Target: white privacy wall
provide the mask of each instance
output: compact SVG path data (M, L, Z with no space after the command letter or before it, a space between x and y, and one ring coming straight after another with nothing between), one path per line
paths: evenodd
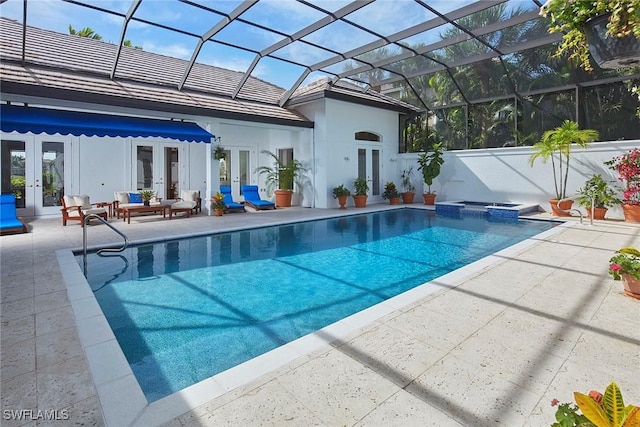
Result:
M435 180L432 189L438 193L437 201L452 201L461 200L491 202L507 202L538 203L543 210L549 211L548 200L554 197L555 193L551 162L544 164L539 158L532 167L529 162L532 151L530 147L505 148L450 151L445 153L445 159L440 176ZM576 192L592 174L600 174L614 186L622 186L617 180L617 174L602 163L640 145L640 141L628 141L598 142L590 144L586 149L573 149L570 164L569 178L567 188L567 196L573 196ZM418 194L422 188L422 177L417 168L417 154L401 154L399 158L397 174L398 183L402 169L414 165L414 181ZM607 214L607 218L623 218L621 207L614 207Z

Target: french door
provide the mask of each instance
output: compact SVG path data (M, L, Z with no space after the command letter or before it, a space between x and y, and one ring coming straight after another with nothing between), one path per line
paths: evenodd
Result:
M248 185L252 182L251 177L254 167L252 163L255 156L255 148L251 147L229 147L224 151L225 158L219 160L220 164L220 185L224 185L231 186L233 198L237 200L242 195L241 190L241 185ZM218 191L216 188L214 191Z
M61 199L64 194L65 182L70 182L69 170L65 168L65 164L70 165L70 138L63 136L47 136L41 139L34 136L28 136L12 139L3 139L1 143L1 154L0 158L2 180L1 191L14 193L16 197L16 208L18 216L36 216L60 214Z
M138 143L133 145L134 152L133 154L134 164L133 168L132 185L135 190L142 190L144 189L156 191L158 196L164 199L174 199L180 197L180 190L187 189L182 187L186 182L186 173L180 165L184 162L185 154L185 144L153 142L151 143Z
M382 152L378 145L360 145L358 148L358 177L366 180L369 187L368 197L368 202L377 202L381 201L381 158Z

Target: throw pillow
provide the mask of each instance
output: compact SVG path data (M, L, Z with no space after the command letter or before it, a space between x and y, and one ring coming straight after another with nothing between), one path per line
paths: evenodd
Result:
M130 203L143 203L142 196L140 193L129 193L129 199Z

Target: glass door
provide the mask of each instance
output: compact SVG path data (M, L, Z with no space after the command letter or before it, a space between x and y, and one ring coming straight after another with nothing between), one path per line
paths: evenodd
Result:
M148 144L134 144L135 154L134 175L133 177L135 190L142 190L144 189L156 191L158 196L164 200L178 198L180 195L180 183L185 181L181 178L180 156L181 144L150 143Z
M220 159L220 185L224 185L231 186L232 196L236 202L242 195L241 190L241 186L251 184L252 158L252 153L256 150L249 147L229 147L224 151L225 155L225 159Z
M47 136L47 140L37 140L30 138L23 140L2 140L1 155L0 159L2 180L1 191L14 193L16 197L16 204L17 214L21 216L60 214L61 199L64 194L65 176L65 157L68 156L67 139Z
M380 161L381 157L381 151L378 147L362 146L358 149L358 177L363 178L367 181L369 188L368 197L368 202L377 202L381 201L381 190L380 171L381 165Z

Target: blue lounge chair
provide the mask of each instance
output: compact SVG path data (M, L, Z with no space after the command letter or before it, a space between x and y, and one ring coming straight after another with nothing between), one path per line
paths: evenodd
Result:
M262 200L259 195L258 186L254 185L243 185L241 188L245 200L245 204L250 206L257 210L271 209L275 209L276 207L274 203L269 201Z
M23 233L27 232L27 227L16 215L15 195L12 193L0 194L0 233Z
M230 212L246 212L245 208L242 204L234 202L232 196L231 191L231 186L220 186L220 192L224 195L223 201L226 206L226 210Z

